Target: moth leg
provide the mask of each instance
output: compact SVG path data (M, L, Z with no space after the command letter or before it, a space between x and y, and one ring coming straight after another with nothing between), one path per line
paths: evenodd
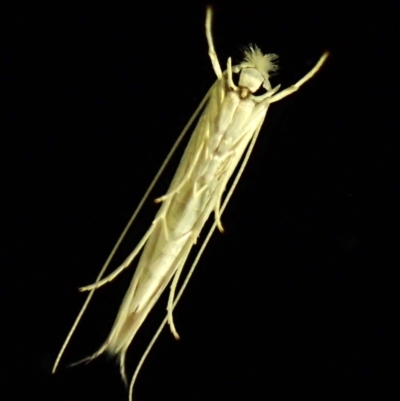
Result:
M201 142L198 150L194 156L191 164L188 168L180 182L173 188L170 190L164 195L154 200L155 203L163 202L167 199L171 197L179 191L188 181L192 176L194 170L197 165L198 160L202 151L204 147L204 142L205 141Z
M173 303L176 289L178 282L180 276L184 266L184 262L181 262L178 267L170 287L170 292L168 300L167 309L167 315L168 323L170 327L170 329L175 339L179 341L180 337L176 329L173 319Z
M177 331L173 320L173 316L172 312L174 307L175 293L180 276L185 265L185 262L192 246L194 239L198 236L193 233L198 231L196 230L188 233L183 236L182 240L189 236L191 237L183 248L175 259L178 260L173 279L170 287L170 291L167 306L167 320L171 331L176 340L181 339Z
M111 281L121 273L125 269L131 264L133 260L137 255L143 247L154 229L154 225L149 229L138 244L133 251L117 269L112 272L112 273L101 280L97 281L93 284L78 288L81 292L96 289Z

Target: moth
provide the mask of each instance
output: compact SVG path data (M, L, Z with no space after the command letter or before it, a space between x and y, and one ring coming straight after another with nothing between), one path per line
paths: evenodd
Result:
M142 364L164 326L167 322L174 337L179 338L173 319L173 310L180 298L203 252L216 228L223 232L221 216L231 197L250 157L270 105L295 92L318 72L328 56L326 51L313 68L295 84L281 91L279 85L272 88L269 75L277 70L277 54L263 54L257 46L249 46L244 53L244 60L235 66L228 57L226 69L223 73L215 51L211 30L212 10L209 6L206 12L205 29L211 63L217 78L183 130L124 230L94 283L79 290L89 291L89 295L74 323L59 353L53 368L55 371L68 343L91 299L95 290L111 281L132 264L135 258L141 253L133 278L121 305L110 334L98 351L84 360L90 360L106 352L118 358L122 377L126 384L125 361L127 350L147 316L169 283L170 289L166 316L141 359L129 385L129 399L132 399L133 387ZM116 251L173 154L184 136L198 119L179 165L166 194L156 200L161 206L147 232L121 266L103 279L104 274ZM179 279L189 254L205 224L213 212L214 221L177 295L176 291Z

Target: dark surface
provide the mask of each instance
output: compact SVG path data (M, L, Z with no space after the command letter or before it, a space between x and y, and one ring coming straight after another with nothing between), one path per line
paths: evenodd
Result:
M288 86L304 75L327 48L332 54L322 71L298 93L272 106L249 164L223 218L226 234L213 237L174 316L182 340L177 343L166 329L143 367L136 388L136 400L172 399L177 400L354 400L367 393L374 400L398 400L398 333L399 204L397 104L398 98L397 71L394 67L399 45L396 39L395 7L390 3L373 6L319 2L314 8L285 2L260 2L216 5L213 36L222 66L229 56L240 62L240 49L251 42L280 56L280 72L272 81ZM178 134L214 80L204 35L204 5L176 6L139 5L132 1L117 5L74 7L59 3L43 6L16 6L5 14L5 51L1 56L1 92L7 103L2 106L2 230L2 279L0 283L2 365L1 400L128 400L116 365L104 356L86 366L65 367L95 351L106 337L133 270L98 292L64 356L56 376L50 374L52 363L83 301L76 288L92 282L140 198ZM127 372L131 372L164 314L166 302L163 298L129 351ZM158 209L149 201L117 257L114 266L126 256L144 232ZM160 196L168 185L181 153L181 149L152 197Z

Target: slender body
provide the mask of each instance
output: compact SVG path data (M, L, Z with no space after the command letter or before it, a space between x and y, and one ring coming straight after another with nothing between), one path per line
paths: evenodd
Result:
M241 88L230 89L226 79L220 79L214 86L210 95L210 101L201 117L184 154L175 176L166 195L161 199L163 203L152 224L151 230L130 286L121 305L119 313L107 342L107 350L114 354L125 353L137 330L173 276L184 263L203 226L213 211L218 219L222 195L231 176L255 132L264 119L268 106L267 99L257 103L251 97L251 92L246 90L243 96Z
M54 370L95 289L110 281L131 264L134 258L142 251L134 276L120 307L118 314L110 333L104 344L89 360L106 351L119 358L121 373L126 382L124 364L126 351L143 322L166 287L172 281L167 310L167 320L174 336L178 338L172 317L172 311L183 291L191 274L213 231L218 227L222 232L220 217L243 171L254 145L270 104L294 92L318 71L328 54L324 54L314 68L296 84L278 93L279 86L272 89L269 81L270 73L276 70L276 54L263 54L256 46L247 48L243 63L232 67L229 57L226 71L222 72L215 52L211 34L211 9L207 8L206 33L209 46L209 53L217 80L208 92L179 138L133 216L94 284L80 289L91 292L67 338L55 363ZM176 147L185 133L202 110L202 112L167 193L156 201L162 204L148 231L123 264L106 278L101 278L115 251ZM214 211L215 221L203 244L177 297L175 291L184 264L204 225ZM130 386L130 398L133 384L143 361L165 323L164 321L139 364ZM239 164L243 160L238 172L224 200L223 195L229 181ZM238 74L238 86L233 82L233 74ZM264 93L260 95L253 94L261 89Z

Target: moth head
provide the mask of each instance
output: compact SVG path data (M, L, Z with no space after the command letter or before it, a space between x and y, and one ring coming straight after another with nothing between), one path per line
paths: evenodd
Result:
M279 57L275 54L263 54L259 48L256 45L252 46L250 45L244 52L244 59L235 69L239 74L239 87L247 88L252 94L262 87L267 91L271 90L271 85L269 81L270 73L276 71L278 68L277 64L273 61Z

